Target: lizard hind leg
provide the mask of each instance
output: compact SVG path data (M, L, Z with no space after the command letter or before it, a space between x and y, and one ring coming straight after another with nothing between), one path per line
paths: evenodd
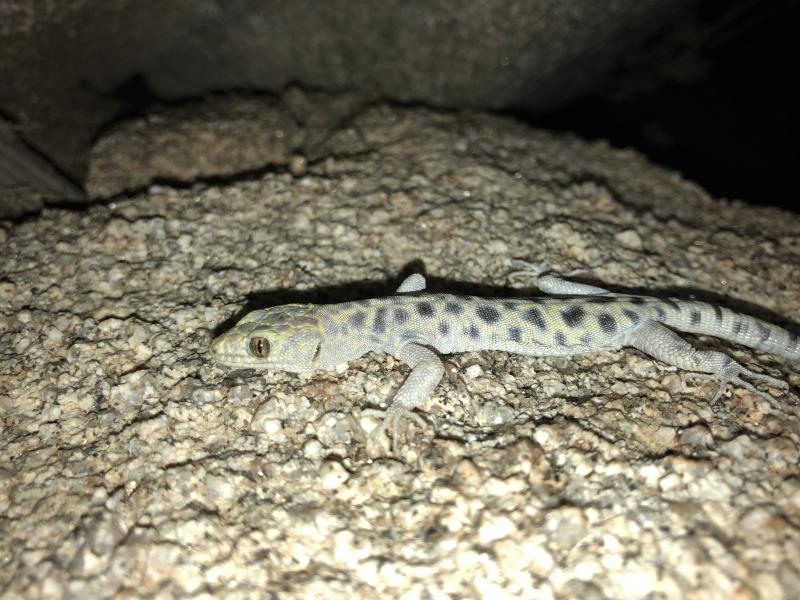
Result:
M682 369L709 374L720 382L720 386L712 401L716 401L724 391L727 384L739 386L769 402L773 407L778 408L779 404L770 394L755 387L752 382L763 383L787 391L789 387L785 381L763 374L751 371L724 353L697 349L670 329L657 322L647 320L630 335L626 345L634 347L666 363Z
M572 281L566 278L587 273L588 269L574 269L565 274L560 274L552 271L545 263L533 264L520 260L513 261L514 266L523 267L523 269L510 273L508 277L523 276L533 279L540 291L546 294L555 295L578 296L594 296L610 294L609 290L596 286Z
M563 278L556 274L547 274L539 277L537 281L537 285L540 290L545 293L555 295L582 296L596 296L610 294L610 290L595 286L571 281Z

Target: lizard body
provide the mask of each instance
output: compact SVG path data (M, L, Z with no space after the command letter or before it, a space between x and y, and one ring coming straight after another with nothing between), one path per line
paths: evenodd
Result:
M706 334L798 361L800 350L797 335L759 319L699 301L611 293L603 288L567 281L550 274L539 279L539 289L554 296L523 298L494 298L424 293L425 279L419 274L406 278L394 296L334 304L292 304L252 311L213 343L212 354L216 361L226 366L299 372L330 368L372 351L388 352L411 366L411 372L388 408L381 431L391 424L396 448L399 420L404 417L424 423L413 411L431 394L442 377L444 368L438 354L482 350L500 350L529 356L566 356L580 353L614 350L630 345L664 362L683 369L711 374L721 382L718 397L728 382L743 387L775 404L774 398L752 385L751 380L786 389L786 382L749 370L724 353L695 349L672 330Z

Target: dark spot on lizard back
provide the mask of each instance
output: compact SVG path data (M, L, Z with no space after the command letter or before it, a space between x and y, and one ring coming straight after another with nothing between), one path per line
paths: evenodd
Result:
M635 324L639 322L641 318L639 314L633 310L627 309L623 309L623 313L631 322Z
M514 342L521 343L522 339L521 329L515 326L511 326L508 330L509 339Z
M536 326L543 331L547 330L547 326L544 318L541 312L538 308L527 308L522 314L522 318L526 321Z
M372 328L376 333L384 333L386 329L386 307L381 307L376 310Z
M464 312L464 308L461 304L454 302L447 302L445 305L445 312L456 315L462 314Z
M733 324L732 331L733 335L739 335L742 330L744 326L744 322L736 320Z
M721 307L717 306L718 305L713 305L713 308L717 325L721 323L723 318L722 311Z
M701 314L699 310L693 310L691 313L690 317L690 321L692 325L698 325L701 321Z
M597 320L600 327L604 334L609 336L614 335L617 331L617 325L616 321L613 316L607 313L602 313L597 316Z
M429 302L424 301L416 304L416 309L419 314L424 317L428 318L434 316L434 309L433 305Z
M394 315L394 319L397 324L403 324L407 322L409 318L409 314L405 309L401 308L395 308L393 313Z
M440 333L444 336L448 335L449 331L449 324L445 321L441 321L439 324L438 328Z
M480 337L480 333L478 328L474 324L470 324L468 328L465 331L466 335L473 339L477 339Z
M518 305L518 304L512 301L504 301L502 304L503 308L509 311L513 311L517 309Z
M586 303L597 304L606 304L615 302L617 299L612 296L595 296L586 299Z
M766 326L758 322L758 326L760 334L760 343L764 343L769 339L771 334L771 330Z
M594 336L590 333L585 333L580 336L580 340L583 344L588 346L592 346L594 341Z
M663 303L671 307L674 311L680 313L681 311L681 307L674 299L668 298L662 300Z
M478 306L476 310L478 317L485 322L491 324L497 323L500 319L500 315L497 309L493 306L486 304Z
M567 345L566 335L561 331L557 331L554 335L554 339L556 343L560 345L565 346Z
M643 297L637 296L633 296L629 298L629 302L630 302L635 305L642 305L646 303L646 299Z
M580 326L584 321L586 312L583 307L576 305L561 311L561 315L562 319L566 325L572 328Z
M661 306L655 305L654 308L657 314L657 316L658 320L662 322L666 321L667 317L666 312Z
M366 313L363 311L358 311L351 314L349 318L349 322L352 327L359 328L363 328L366 321Z

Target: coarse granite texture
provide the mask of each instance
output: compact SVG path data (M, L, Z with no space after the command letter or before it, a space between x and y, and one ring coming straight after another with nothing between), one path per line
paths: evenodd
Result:
M175 105L154 105L147 114L122 121L107 131L92 148L86 186L90 197L98 199L139 191L158 181L174 186L200 181L221 183L283 166L298 176L304 172L307 161L319 158L318 153L323 152L322 143L339 124L362 109L366 102L353 94L332 95L308 92L292 86L279 96L232 94L219 95Z
M791 598L800 587L799 365L708 338L693 340L706 347L721 348L792 383L779 411L745 390L733 389L712 405L716 384L629 350L559 359L512 356L496 351L451 356L445 378L423 409L432 429L409 428L398 457L365 439L377 420L360 416L363 408L384 405L408 371L392 356L368 355L337 371L304 375L227 370L208 363L206 350L215 333L253 306L297 300L334 301L391 293L403 272L423 264L434 288L498 294L531 285L516 261L547 262L556 269L590 268L590 279L625 289L694 293L794 328L800 309L800 219L788 213L710 199L695 186L630 152L538 131L495 117L375 106L365 109L327 137L303 170L266 172L239 181L181 189L161 186L82 211L55 209L0 229L0 559L0 593L12 597L250 597L281 593L281 597L524 598Z
M78 187L85 184L92 143L120 117L145 112L145 100L183 101L217 92L248 90L281 94L290 84L320 90L354 93L366 101L381 99L450 108L511 109L537 113L559 107L592 93L628 93L671 80L697 59L697 44L715 31L725 12L700 17L697 0L505 0L499 3L482 0L212 0L151 0L57 1L3 0L0 4L0 117L10 120L19 139L7 147L0 135L0 219L38 212L44 204L94 201L93 193L66 196L63 182L53 190L52 175L18 184L18 177L3 178L31 159L27 146Z

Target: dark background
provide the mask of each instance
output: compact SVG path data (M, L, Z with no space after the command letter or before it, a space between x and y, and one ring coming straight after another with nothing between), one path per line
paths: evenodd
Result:
M687 40L695 40L662 54L660 44L670 44L675 31L662 38L656 37L643 46L643 64L621 68L603 91L543 115L530 118L532 124L564 131L572 131L591 139L606 139L616 146L635 148L660 164L671 167L703 186L714 197L737 198L753 204L777 206L800 213L800 197L796 180L800 167L800 120L797 113L800 106L800 53L796 46L800 24L800 2L728 2L715 0L701 3L696 12L683 20ZM671 74L663 78L636 71L643 68L664 68ZM657 56L670 57L662 62Z
M310 91L357 96L365 103L388 101L447 110L474 109L509 115L536 126L633 148L703 186L713 196L800 211L794 180L798 159L797 77L800 72L796 40L800 26L800 3L790 0L360 0L170 0L116 0L112 2L69 0L49 4L18 0L0 2L0 217L32 214L45 205L100 201L87 183L91 148L118 123L149 114L160 106L173 106L233 92L279 99L291 85Z

